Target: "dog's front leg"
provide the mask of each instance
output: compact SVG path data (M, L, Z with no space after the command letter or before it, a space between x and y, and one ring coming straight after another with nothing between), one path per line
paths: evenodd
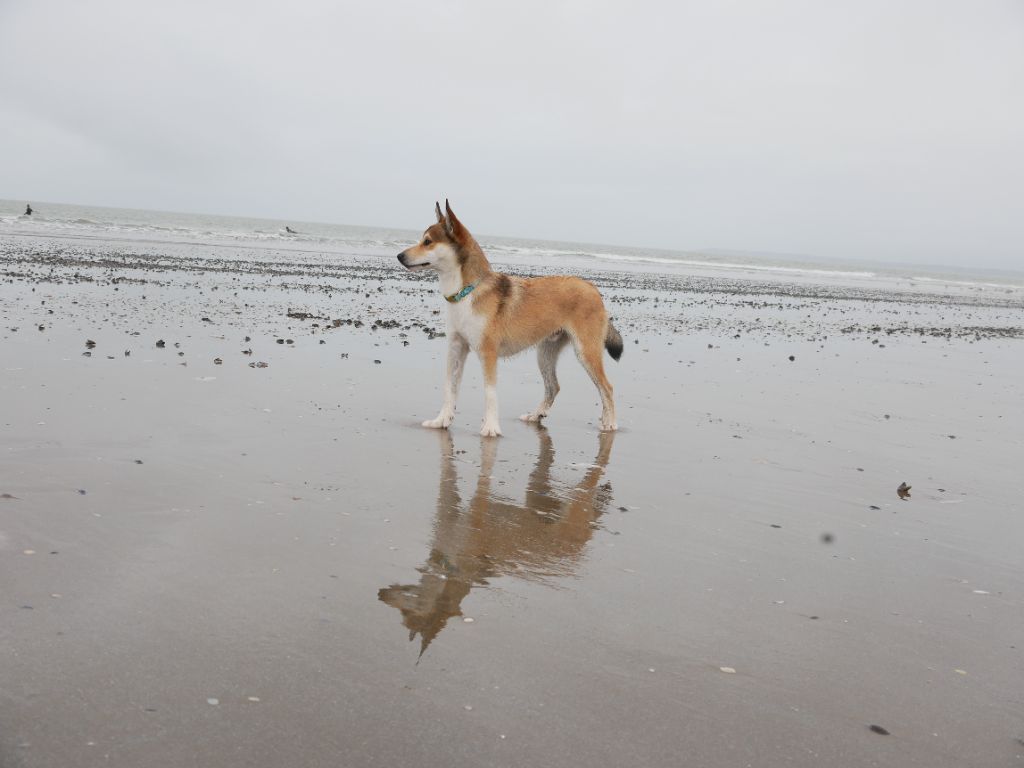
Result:
M460 335L450 333L447 357L444 402L437 418L423 422L422 427L447 429L454 418L456 400L464 368L464 363L469 350L468 344Z
M485 437L495 437L501 435L498 413L498 406L496 385L497 371L497 349L495 344L489 340L485 340L478 351L483 370L485 389L485 411L480 434Z

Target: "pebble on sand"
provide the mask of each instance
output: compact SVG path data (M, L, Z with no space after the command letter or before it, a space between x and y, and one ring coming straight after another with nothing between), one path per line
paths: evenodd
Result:
M721 672L731 674L735 674L736 670L731 667L723 666L719 668Z

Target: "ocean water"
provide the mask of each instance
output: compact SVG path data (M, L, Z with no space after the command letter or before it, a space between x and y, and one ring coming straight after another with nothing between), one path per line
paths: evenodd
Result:
M347 255L393 257L417 239L422 231L322 223L46 203L35 204L33 216L24 216L25 203L0 199L0 237L65 239L123 248L131 243L190 245L216 249L219 258L230 258L232 251L243 251L250 260L264 252L268 259L336 259ZM954 293L993 292L1024 295L1024 272L892 265L717 251L692 252L476 235L492 263L528 270L532 265L555 271L601 270L692 275L765 281L822 283Z

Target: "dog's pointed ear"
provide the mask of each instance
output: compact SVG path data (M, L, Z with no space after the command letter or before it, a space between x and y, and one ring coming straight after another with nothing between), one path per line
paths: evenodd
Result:
M442 211L438 202L435 202L435 211L438 223L442 225L446 234L454 240L455 239L455 230L451 220ZM448 202L446 198L446 206L450 214L450 208L448 208Z
M446 200L446 228L450 236L457 241L461 240L465 236L466 230L454 213L447 199Z

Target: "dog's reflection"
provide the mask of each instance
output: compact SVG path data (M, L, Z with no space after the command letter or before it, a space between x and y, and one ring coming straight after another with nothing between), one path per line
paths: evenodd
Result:
M379 590L378 599L400 610L411 640L420 634L422 654L451 617L461 615L461 602L474 586L486 585L491 578L508 575L541 581L572 574L600 516L605 512L612 494L608 484L599 485L609 459L615 432L600 432L597 456L577 484L561 483L550 476L555 454L548 430L538 426L539 454L527 484L522 505L497 495L491 487L498 440L480 440L481 460L476 487L468 503L463 503L458 491L458 477L451 435L446 429L439 432L441 454L440 479L432 547L426 563L419 568L421 576L418 584L395 585Z

